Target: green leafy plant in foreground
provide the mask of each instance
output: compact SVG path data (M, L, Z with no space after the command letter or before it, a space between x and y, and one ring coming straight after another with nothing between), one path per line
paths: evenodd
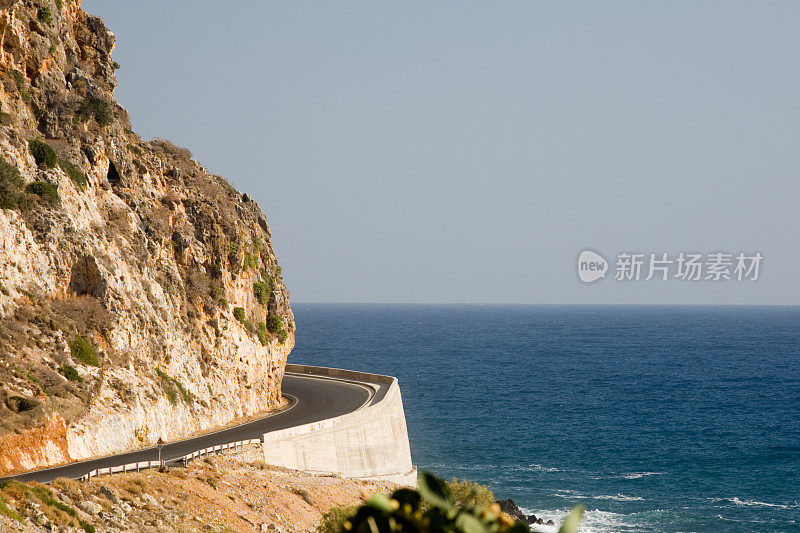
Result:
M386 533L399 532L422 533L529 533L529 525L514 520L506 514L499 511L499 506L493 504L488 507L475 506L476 498L463 498L461 505L457 504L447 484L428 472L422 472L419 477L417 490L403 488L396 491L390 496L374 495L363 505L353 510L343 510L327 513L318 531L322 533ZM560 529L559 533L576 533L583 511L583 506L577 506L565 520Z

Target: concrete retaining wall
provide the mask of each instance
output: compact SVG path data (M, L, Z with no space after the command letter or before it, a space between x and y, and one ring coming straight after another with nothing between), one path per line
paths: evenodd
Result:
M347 380L373 385L376 390L375 396L369 404L356 411L338 417L264 434L263 446L265 462L276 465L308 472L336 474L352 478L386 479L405 485L416 486L416 470L412 464L405 417L399 385L394 377L337 369L286 364L286 372Z

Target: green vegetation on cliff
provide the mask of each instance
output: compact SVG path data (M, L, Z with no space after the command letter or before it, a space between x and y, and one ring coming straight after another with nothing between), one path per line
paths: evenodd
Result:
M56 152L46 143L39 139L34 139L29 142L29 149L35 161L39 167L46 168L54 168L58 162L58 158Z
M69 344L72 356L77 360L91 366L98 366L99 363L97 355L93 347L80 335L76 335L73 340Z
M4 159L0 158L0 209L16 209L19 205L20 201L23 197L23 190L24 182L17 168L9 163Z

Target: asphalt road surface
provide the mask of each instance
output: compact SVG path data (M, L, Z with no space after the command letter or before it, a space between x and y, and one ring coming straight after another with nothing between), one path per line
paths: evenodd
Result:
M369 388L355 383L289 374L285 374L281 391L294 402L289 408L263 418L205 435L165 444L162 450L162 459L167 462L204 448L236 441L258 438L265 433L334 417L354 411L370 400L373 394ZM78 478L95 469L146 461L158 461L158 451L156 447L73 463L61 466L10 476L21 481L49 482L59 477Z

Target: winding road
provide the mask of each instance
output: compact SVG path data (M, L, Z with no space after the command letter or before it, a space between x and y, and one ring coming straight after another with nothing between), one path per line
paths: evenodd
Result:
M282 383L282 393L293 402L288 408L262 418L211 433L165 444L162 450L162 458L167 462L204 448L236 441L259 438L265 433L335 417L354 411L378 399L381 392L377 393L369 386L350 381L286 373ZM46 483L60 477L78 478L92 470L137 462L158 460L158 451L156 447L78 462L56 467L34 471L8 477L24 481L35 481Z

